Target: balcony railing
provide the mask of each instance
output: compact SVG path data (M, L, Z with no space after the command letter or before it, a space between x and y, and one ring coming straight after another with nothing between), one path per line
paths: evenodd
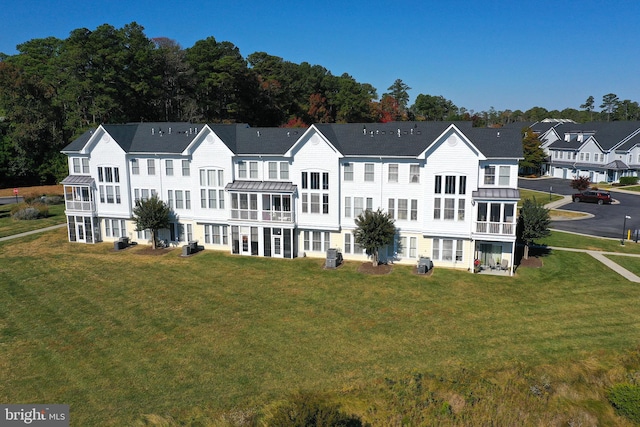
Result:
M87 212L91 212L95 211L95 206L94 202L90 201L65 200L65 206L66 210L80 211Z
M262 221L283 222L291 222L293 217L292 212L288 211L262 211Z
M493 222L476 222L476 233L490 234L497 235L508 235L512 236L515 235L515 224L511 223Z

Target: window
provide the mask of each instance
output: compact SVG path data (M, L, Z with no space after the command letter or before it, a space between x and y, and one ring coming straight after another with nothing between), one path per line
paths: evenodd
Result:
M270 180L274 180L278 179L278 166L277 162L268 162L268 175Z
M487 185L494 185L495 183L495 166L485 166L484 169L484 184Z
M303 231L303 246L304 250L309 250L317 252L326 251L330 246L330 232L314 231Z
M590 159L590 153L585 153L585 160L587 163Z
M139 164L138 159L132 159L131 162L131 166L132 174L135 175L139 175Z
M503 222L508 223L513 223L514 221L514 205L512 204L504 204Z
M210 244L224 245L228 245L228 241L227 226L223 225L205 224L204 227L204 231L205 243Z
M219 169L199 169L200 183L200 208L219 209L224 209L224 190L223 188L225 184L224 177L224 171ZM186 192L185 195L186 208L190 210L190 192Z
M87 158L82 158L82 173L84 174L88 174L90 173L89 166L89 159Z
M408 207L407 203L407 199L398 199L398 219L401 220L406 220L407 218L407 211Z
M190 190L185 190L185 209L191 209L191 203Z
M258 179L258 163L254 161L253 161L249 163L250 167L250 179Z
M443 239L442 244L442 260L445 261L452 261L453 257L453 240L449 239Z
M366 210L371 211L373 210L373 199L371 198L366 198Z
M193 233L192 224L187 224L187 241L193 241Z
M458 199L458 220L463 221L465 220L465 199Z
M317 172L311 172L310 175L310 180L311 184L310 188L313 189L320 189L320 181L319 183L320 178L320 174Z
M310 212L313 213L320 213L320 194L318 193L311 193L310 196Z
M508 166L500 166L499 171L499 185L504 186L508 186L510 181L510 167Z
M147 163L148 175L155 175L155 160L153 159L147 159Z
M434 219L440 219L441 217L441 198L435 198L434 201Z
M458 261L463 261L463 240L457 240L456 243L456 256L455 260Z
M444 214L443 218L446 220L453 220L455 217L455 199L451 198L445 198L444 210Z
M168 159L166 160L165 161L165 167L166 175L169 176L173 176L173 160Z
M435 178L435 182L434 193L439 194L441 193L442 180L442 176L438 175L436 175Z
M345 163L344 166L344 181L353 181L353 175L354 173L353 168L353 164L351 163Z
M410 183L419 183L420 181L420 165L416 164L411 164L410 167L410 178L409 176Z
M175 193L176 205L176 209L183 209L184 207L183 195L183 191L181 190L176 190Z
M345 197L344 212L345 217L351 217L351 197Z
M173 190L168 190L167 195L168 193L167 202L168 206L172 209L174 208L174 203Z
M280 179L283 180L288 180L289 178L289 167L288 162L280 162Z
M354 217L358 217L363 211L363 201L364 201L362 197L354 197Z
M456 188L456 176L446 176L445 179L445 194L455 194Z
M247 178L247 166L245 162L243 161L242 161L238 163L238 174L239 178Z
M417 221L418 210L417 205L417 199L412 199L411 202L411 213L410 220L415 221Z
M388 212L391 218L395 218L395 199L388 199Z
M231 193L231 217L234 219L246 219L257 220L258 216L258 211L257 194L239 193Z
M345 253L351 253L351 235L350 233L346 233L344 236L344 247Z
M439 260L440 258L440 239L433 239L432 250L432 258L435 260Z
M416 258L417 256L417 238L415 237L410 237L409 257L412 258Z
M365 173L364 178L365 182L372 182L375 180L374 169L374 164L370 163L366 163L365 166Z
M466 194L466 176L460 176L459 179L459 191L458 193L462 195L465 194Z
M317 231L315 231L311 234L313 235L312 248L313 251L322 251L322 247L321 232Z
M182 160L182 176L190 176L190 165L189 160Z
M388 182L398 182L398 164L389 164L388 169Z
M73 173L76 174L80 174L81 172L80 162L80 158L74 158L72 159L73 165Z
M316 191L308 192L304 192L301 194L302 198L302 212L329 214L329 194ZM329 175L326 171L321 174L320 172L302 172L302 180L301 185L303 189L320 190L322 185L322 190L328 190L329 186ZM320 205L322 199L322 211L320 211ZM310 202L310 206L306 205Z
M580 161L584 161L584 153L581 152L580 155Z

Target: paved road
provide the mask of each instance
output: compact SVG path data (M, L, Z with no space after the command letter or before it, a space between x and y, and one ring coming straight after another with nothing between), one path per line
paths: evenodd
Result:
M631 230L640 229L640 195L611 191L612 197L617 203L609 205L599 205L591 203L570 202L559 209L585 212L595 215L591 218L572 221L552 221L551 227L558 230L576 232L596 236L615 238L622 238L625 215L631 216L631 219L626 221L626 228ZM570 181L556 178L533 179L519 179L519 187L534 190L549 192L551 187L553 193L564 195L570 195L576 192L569 185Z
M9 204L16 203L16 199L15 196L8 196L4 197L0 197L0 205L4 205ZM18 202L22 202L23 201L23 197L22 196L18 196Z

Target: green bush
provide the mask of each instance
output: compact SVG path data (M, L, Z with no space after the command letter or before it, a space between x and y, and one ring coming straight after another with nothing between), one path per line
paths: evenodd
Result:
M632 176L624 176L626 177L621 177L619 180L620 185L636 185L638 182L638 177Z
M337 405L329 403L318 395L307 393L298 393L292 397L289 401L277 408L267 425L275 427L360 427L364 425L357 416L344 414Z
M640 423L640 386L626 383L614 385L608 392L607 397L616 410L618 414L623 416L637 423Z

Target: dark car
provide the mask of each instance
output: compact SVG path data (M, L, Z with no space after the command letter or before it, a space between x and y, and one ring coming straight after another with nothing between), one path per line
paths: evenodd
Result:
M606 204L611 204L612 200L610 193L605 191L595 190L588 190L573 195L573 202L587 202L598 203L599 205Z

